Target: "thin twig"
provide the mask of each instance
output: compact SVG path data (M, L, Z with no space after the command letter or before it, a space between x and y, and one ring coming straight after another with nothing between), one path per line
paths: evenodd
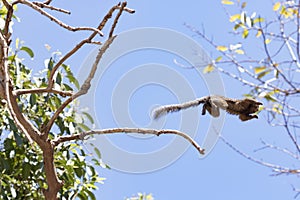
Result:
M116 17L115 18L109 33L109 37L112 37L113 35L113 33L120 17L123 11L127 4L126 0L125 2L122 3L119 9L119 12L118 12Z
M87 39L83 40L79 43L64 56L58 61L51 71L50 74L48 82L48 89L52 88L54 83L53 79L59 67L69 58L74 54L85 44L89 43L93 43L93 39L97 34L97 32L93 32ZM104 17L98 26L97 29L101 31L104 27L109 19L111 18L114 11L121 8L120 7L119 4L114 6L113 6ZM124 11L131 13L134 13L135 11L133 9L127 8L125 6Z
M286 154L298 160L299 160L299 156L297 155L285 148L281 148L277 146L264 142L266 141L261 140L262 144L264 145L263 147L256 150L254 151L256 152L263 149L269 148L274 149L278 151Z
M300 24L299 14L300 12L300 5L299 7L300 3L300 0L298 1L298 5L297 20L296 27L297 31L296 29L297 33L297 39L296 43L297 47L297 52L298 62L300 62L300 26L299 28Z
M44 136L48 136L47 135L55 121L61 112L72 102L79 97L87 93L91 85L91 81L93 78L95 74L98 67L99 62L103 55L115 38L115 36L110 38L103 44L103 45L99 51L94 62L91 70L88 77L87 77L85 81L78 92L74 94L70 97L58 108L49 121L44 127L45 127L43 131L42 129L42 133Z
M282 118L283 116L284 125L283 125L288 135L295 146L299 154L300 152L300 145L299 147L297 140L296 142L296 137L293 136L289 128L288 124L289 124L287 116L286 117L283 113ZM284 110L284 107L281 109ZM285 102L286 102L285 98L284 101Z
M187 140L190 143L197 149L200 154L204 155L205 150L201 148L195 140L188 135L182 132L175 130L171 130L167 129L163 130L148 129L140 128L113 128L111 129L93 130L74 135L66 136L61 136L54 140L52 140L54 146L64 142L76 140L82 140L86 137L92 135L116 134L117 133L131 133L146 134L150 134L158 136L162 134L172 134L180 136Z
M99 30L95 28L91 27L73 27L66 24L56 18L45 11L37 5L29 1L25 0L19 0L18 2L28 6L32 8L48 18L52 21L53 21L60 26L68 30L73 31L80 31L87 30L91 31L96 32L101 36L105 35Z
M300 170L296 169L291 169L287 167L284 167L277 165L262 161L254 158L249 155L244 153L235 147L230 143L221 135L219 137L221 140L222 141L233 150L240 155L253 162L266 167L270 168L275 172L279 174L287 173L296 174L300 173Z
M284 79L287 84L288 84L295 90L297 89L287 78L283 72L277 67L275 62L273 60L269 52L269 49L266 42L266 37L264 32L262 28L261 22L259 22L260 28L261 28L261 32L263 40L264 48L266 55L271 64L271 65L278 74Z
M48 4L40 2L31 2L34 4L42 8L45 8L56 11L67 14L71 14L71 12L67 10L63 9L48 5Z

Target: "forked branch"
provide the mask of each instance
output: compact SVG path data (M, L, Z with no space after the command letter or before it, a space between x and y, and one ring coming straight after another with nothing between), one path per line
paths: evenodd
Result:
M45 11L39 6L34 3L31 2L26 0L18 0L17 3L20 3L28 6L32 8L41 14L45 16L60 26L68 30L73 31L81 31L86 30L96 32L101 36L105 35L99 30L95 28L91 27L73 27L62 22L52 15Z
M46 138L46 136L50 130L60 113L72 102L79 97L87 93L91 85L91 82L94 77L95 74L98 67L98 65L103 55L109 47L111 43L112 43L116 36L112 35L119 18L121 14L125 9L124 9L127 4L128 3L124 2L120 5L122 6L119 5L113 9L111 9L101 22L99 26L99 29L103 29L101 28L105 24L108 18L110 18L113 11L119 8L119 11L113 24L111 28L109 36L110 36L107 40L102 46L99 51L94 62L90 72L88 76L81 87L80 90L73 95L64 102L57 110L46 125L43 127L45 127L42 131L43 134ZM56 65L51 73L54 77L55 70L60 66ZM95 35L95 33L94 33L87 39L91 40ZM50 84L51 83L49 83L48 88ZM50 77L51 79L51 74Z

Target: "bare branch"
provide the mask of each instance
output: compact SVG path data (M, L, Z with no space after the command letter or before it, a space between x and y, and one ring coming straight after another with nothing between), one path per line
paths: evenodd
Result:
M224 56L233 64L238 68L243 70L246 74L254 80L255 80L261 83L260 84L264 85L264 87L269 88L275 89L281 92L284 92L284 90L261 79L258 79L257 76L256 76L247 69L240 64L235 58L229 55L225 52L219 52ZM204 34L190 25L188 24L183 24L192 31L197 34L201 37L212 46L216 49L218 45L217 45L210 39ZM255 87L258 85L256 84L251 84L250 81L246 81L245 79L239 78L232 76L233 74L230 73L220 68L216 68L220 71L223 72L225 72L225 74L230 76L242 82L243 83L252 87L254 86ZM214 62L213 64L215 64ZM271 89L267 89L269 90Z
M299 154L300 152L300 147L296 139L297 138L293 136L288 125L289 124L287 116L284 115L284 114L282 115L284 122L284 126L287 133L289 137L295 146L298 152ZM285 100L284 101L285 103Z
M281 148L277 146L267 143L266 142L262 140L261 142L265 145L265 146L255 151L257 151L262 149L269 148L274 149L278 151L286 154L298 160L299 160L299 156L293 153L287 149L285 148Z
M241 151L235 147L230 143L221 135L218 137L228 146L237 153L249 160L260 165L270 168L275 172L277 173L282 172L289 172L296 171L289 168L285 167L284 167L277 165L262 161L254 158L249 155L246 154ZM300 172L299 170L298 174Z
M48 5L52 2L52 1L53 0L46 0L46 1L42 3Z
M261 29L261 33L262 35L265 52L267 56L269 61L270 61L271 65L274 69L275 70L278 72L285 81L287 83L295 90L297 90L297 88L290 82L292 81L289 81L283 72L277 67L275 62L273 60L269 52L269 48L267 47L266 38L265 34L261 26L261 22L259 22Z
M70 103L79 97L87 93L91 85L91 81L93 78L96 72L99 62L103 55L115 38L115 36L110 38L103 44L103 45L99 51L99 52L97 55L91 70L88 77L87 77L85 81L78 92L73 95L69 98L59 107L46 125L44 129L43 131L42 129L42 134L46 137L52 126L59 115Z
M83 40L79 43L64 56L60 59L58 63L54 66L50 74L48 84L48 89L52 88L54 83L53 79L57 70L63 63L80 49L84 44L89 43L93 43L93 39L97 34L97 32L93 32L87 39ZM104 17L103 19L98 26L97 29L101 31L104 27L109 19L111 18L114 11L121 8L120 7L119 4L114 6L113 6ZM124 11L131 13L132 13L136 12L132 9L131 9L124 7ZM113 26L112 28L114 28Z
M49 5L45 3L39 2L31 2L34 4L42 8L46 8L48 9L57 11L63 13L67 14L71 14L71 13L70 11L59 8L52 6Z
M146 134L150 134L154 135L159 136L162 134L172 134L180 136L187 140L190 143L197 149L200 154L204 155L205 150L201 148L195 140L188 135L182 132L175 130L168 130L170 129L162 130L149 129L139 128L113 128L111 129L106 129L89 131L74 135L66 136L61 136L54 140L52 140L54 146L64 142L76 140L82 140L86 137L92 135L97 135L95 134L102 135L108 134L125 133L131 133Z
M119 11L116 17L115 18L110 31L109 36L110 37L114 36L113 35L113 33L120 17L124 9L127 4L126 0L125 2L122 3L119 9Z
M300 61L300 30L299 25L300 27L300 20L298 15L296 25L297 38L296 43L297 47L296 48L298 60L299 63ZM300 13L300 6L298 6L298 13ZM298 5L300 5L300 0L298 1Z
M103 36L103 33L98 29L91 27L73 27L66 24L59 20L53 16L46 12L41 8L37 5L29 1L25 0L19 0L18 2L28 6L32 8L48 18L52 21L53 21L60 26L68 30L73 31L80 31L87 30L91 31L96 32L101 36Z
M71 96L72 96L73 92L69 91L63 91L54 89L42 88L34 88L32 89L19 89L14 91L14 93L16 96L25 94L40 93L52 93L61 95L62 97Z

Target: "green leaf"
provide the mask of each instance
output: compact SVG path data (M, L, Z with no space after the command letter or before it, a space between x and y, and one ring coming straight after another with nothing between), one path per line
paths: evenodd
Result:
M54 65L54 62L52 58L48 59L47 58L44 62L46 67L47 67L49 71L51 71Z
M220 56L216 58L215 61L216 63L222 60L222 56Z
M94 147L94 150L98 158L101 159L101 154L98 148L96 147Z
M80 89L80 85L77 79L72 75L67 75L66 77L68 78L70 82L74 84L77 89Z
M249 32L247 28L246 27L243 31L242 36L245 40L248 36L249 34Z
M17 146L21 146L23 144L23 140L19 133L18 132L14 132L14 136Z
M37 99L36 94L33 93L32 95L31 93L30 97L29 102L32 106L36 104L37 100L35 99Z
M84 114L89 120L93 125L94 123L94 121L92 117L89 113L85 112L82 112L82 114Z
M89 127L84 124L80 123L76 124L83 130L85 131L89 131L91 129Z
M24 164L23 162L22 169L22 175L24 179L27 179L29 177L31 169L31 165L29 163L25 162Z
M58 72L56 76L56 82L59 86L62 82L62 76L60 72Z
M90 198L92 200L96 200L96 198L93 192L92 192L88 190L86 192ZM90 185L91 185L91 184L90 183ZM97 189L97 188L96 187L96 189Z
M34 57L34 53L33 52L29 47L24 46L20 48L20 50L25 51L32 59Z

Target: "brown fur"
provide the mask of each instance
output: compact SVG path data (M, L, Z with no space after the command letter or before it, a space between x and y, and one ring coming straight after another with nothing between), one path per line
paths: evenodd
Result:
M253 113L257 112L259 110L259 106L263 104L253 99L247 98L240 100L233 99L221 96L214 95L209 97L205 103L204 103L202 111L202 115L205 115L206 111L206 110L214 117L218 117L220 114L220 108L227 111L229 114L238 115L240 120L243 121L251 120L252 119L257 118L259 117Z

